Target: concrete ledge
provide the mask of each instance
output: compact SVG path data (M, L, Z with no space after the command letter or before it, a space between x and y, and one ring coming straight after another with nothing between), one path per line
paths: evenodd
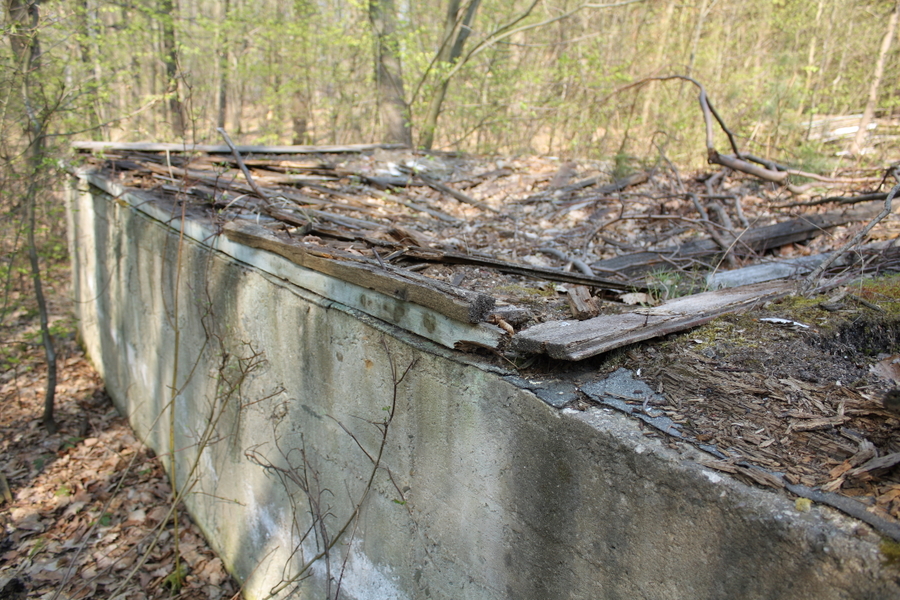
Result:
M583 411L552 408L512 373L488 366L309 289L304 278L259 250L236 258L216 249L221 239L180 237L179 230L120 196L118 200L83 180L74 182L68 205L75 300L86 346L119 410L128 415L137 433L161 455L169 452L170 423L174 425L176 480L195 519L251 599L302 592L310 597L364 598L529 599L566 598L809 599L900 597L897 568L882 566L878 537L866 526L824 507L800 514L786 495L749 487L695 463L700 451L645 433L637 420L601 407ZM378 468L374 470L388 408L397 401ZM307 575L289 583L311 561Z

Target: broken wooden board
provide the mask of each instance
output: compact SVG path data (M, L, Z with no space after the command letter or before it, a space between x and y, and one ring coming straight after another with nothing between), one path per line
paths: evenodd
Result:
M796 285L790 282L782 281L702 293L673 300L656 307L643 309L621 314L605 315L583 321L555 321L538 324L515 335L512 340L512 349L519 352L534 354L546 354L553 358L568 360L582 360L633 343L699 326L723 314L743 311L762 301L769 300L789 294Z
M472 253L466 254L421 247L412 247L404 250L404 257L425 261L449 264L460 264L491 268L500 272L519 275L535 279L614 290L627 291L646 291L646 288L626 282L592 276L550 268L540 267L506 261Z
M271 276L305 292L310 292L333 303L355 310L449 348L470 347L497 349L509 335L498 326L484 322L473 324L449 318L433 309L396 298L300 265L289 259L272 252L251 247L219 235L216 229L198 218L181 219L176 205L167 206L161 202L154 202L151 195L145 191L129 188L85 169L74 170L75 176L112 196L118 205L135 211L169 229L182 232L186 240L209 247L242 263L260 270L264 276Z
M870 203L849 211L841 211L807 216L768 226L745 230L739 234L733 245L732 251L739 256L759 254L774 248L811 239L823 233L826 229L857 221L874 218L882 208L882 203ZM597 269L616 271L624 275L634 276L658 269L672 270L681 261L689 264L695 260L713 259L722 253L721 246L711 239L703 239L652 251L645 251L627 254L595 262L590 265Z
M314 247L298 241L281 239L276 233L264 227L246 222L231 222L225 225L223 230L228 239L256 248L274 252L300 265L384 294L399 300L406 301L428 307L444 315L462 322L475 323L481 322L488 316L496 301L490 296L470 291L385 264L375 265L341 256L333 250L326 247Z
M603 185L592 191L592 197L613 194L632 186L646 182L650 177L652 171L643 171L628 175L611 183ZM564 198L579 190L597 185L606 178L604 177L591 177L563 187L550 190L554 199ZM549 197L546 192L530 196L518 202L523 203L528 203L545 200Z
M132 143L92 141L77 141L72 143L73 149L97 152L114 150L127 151L162 152L193 152L231 154L231 149L226 145L216 145L138 142ZM287 154L344 153L362 152L379 149L399 149L407 147L401 144L352 144L348 145L334 145L312 146L297 145L289 146L236 146L238 153Z

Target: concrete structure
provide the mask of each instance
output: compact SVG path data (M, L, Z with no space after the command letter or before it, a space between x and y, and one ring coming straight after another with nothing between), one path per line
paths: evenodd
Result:
M603 407L582 411L555 408L540 398L572 397L572 385L530 381L413 335L368 314L309 291L325 277L272 254L233 244L196 224L183 223L109 182L81 179L72 190L68 209L76 305L86 346L118 408L129 417L137 433L161 455L176 449L177 479L192 514L230 570L245 583L246 597L289 596L369 599L758 599L900 598L897 567L883 566L878 537L865 525L822 506L800 513L786 494L752 488L699 465L701 451L646 432L636 419Z

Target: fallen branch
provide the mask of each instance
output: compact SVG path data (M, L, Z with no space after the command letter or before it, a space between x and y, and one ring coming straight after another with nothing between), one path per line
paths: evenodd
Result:
M805 279L801 290L803 294L807 294L814 286L816 282L823 272L837 259L859 243L869 232L873 227L887 216L891 211L892 200L900 190L900 184L897 184L890 192L885 199L884 207L880 213L873 219L846 244L840 249L829 256ZM900 173L895 170L894 175L896 179L900 180Z
M786 204L773 206L773 208L788 208L816 206L829 203L844 204L852 204L869 201L878 200L883 200L887 197L887 193L881 192L875 193L864 194L857 196L845 197L841 196L820 198L816 200L805 202L797 202Z
M733 241L729 242L723 238L713 225L704 206L700 202L696 194L688 193L676 168L660 148L660 154L662 158L668 165L675 177L678 188L681 193L687 195L691 199L694 206L701 218L701 223L712 239L721 249L724 253L724 258L730 267L735 267L737 264L733 251L735 236L733 230L728 229ZM724 228L729 224L723 223Z
M222 128L217 128L217 130L222 136L232 153L238 165L245 177L248 183L256 194L267 203L270 201L269 197L261 190L250 173L233 142L227 132Z
M785 167L777 163L748 154L742 154L739 150L734 136L712 104L703 85L693 78L682 75L669 75L671 76L649 77L619 89L616 93L653 81L679 80L689 82L699 89L698 99L704 120L706 136L707 159L710 164L716 164L757 177L763 180L783 185L793 194L804 193L817 184L813 183L797 185L788 182L791 175L816 180L819 184L832 185L841 185L851 183L858 183L870 180L850 179L836 179ZM714 120L726 135L734 155L721 154L716 150L714 142L714 125Z
M416 173L415 176L428 186L435 190L446 194L461 202L474 206L482 210L497 213L501 211L484 203L474 199L463 193L448 186L436 181L421 173Z
M537 249L537 251L559 259L571 264L571 265L575 267L582 273L589 276L594 276L595 274L592 268L579 259L570 257L561 251L554 248L543 247Z

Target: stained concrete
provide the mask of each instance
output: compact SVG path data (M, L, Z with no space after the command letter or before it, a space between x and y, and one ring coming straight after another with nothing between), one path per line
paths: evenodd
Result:
M246 598L265 598L275 589L283 596L324 598L328 594L357 599L709 599L900 598L898 567L884 566L877 536L864 525L822 506L800 513L784 494L750 487L696 464L701 452L649 433L638 420L602 406L584 411L553 407L539 397L575 394L563 383L532 382L415 336L362 312L305 290L306 277L321 277L270 254L250 250L239 259L216 249L217 239L179 237L180 223L151 217L139 197L118 193L116 198L81 181L73 188L68 207L74 295L85 345L118 409L128 416L138 435L163 455L169 452L170 423L174 425L177 483L195 520L229 568L245 585ZM396 406L377 469L372 471L391 404ZM310 532L310 514L326 515L323 525ZM309 561L308 576L289 583Z

